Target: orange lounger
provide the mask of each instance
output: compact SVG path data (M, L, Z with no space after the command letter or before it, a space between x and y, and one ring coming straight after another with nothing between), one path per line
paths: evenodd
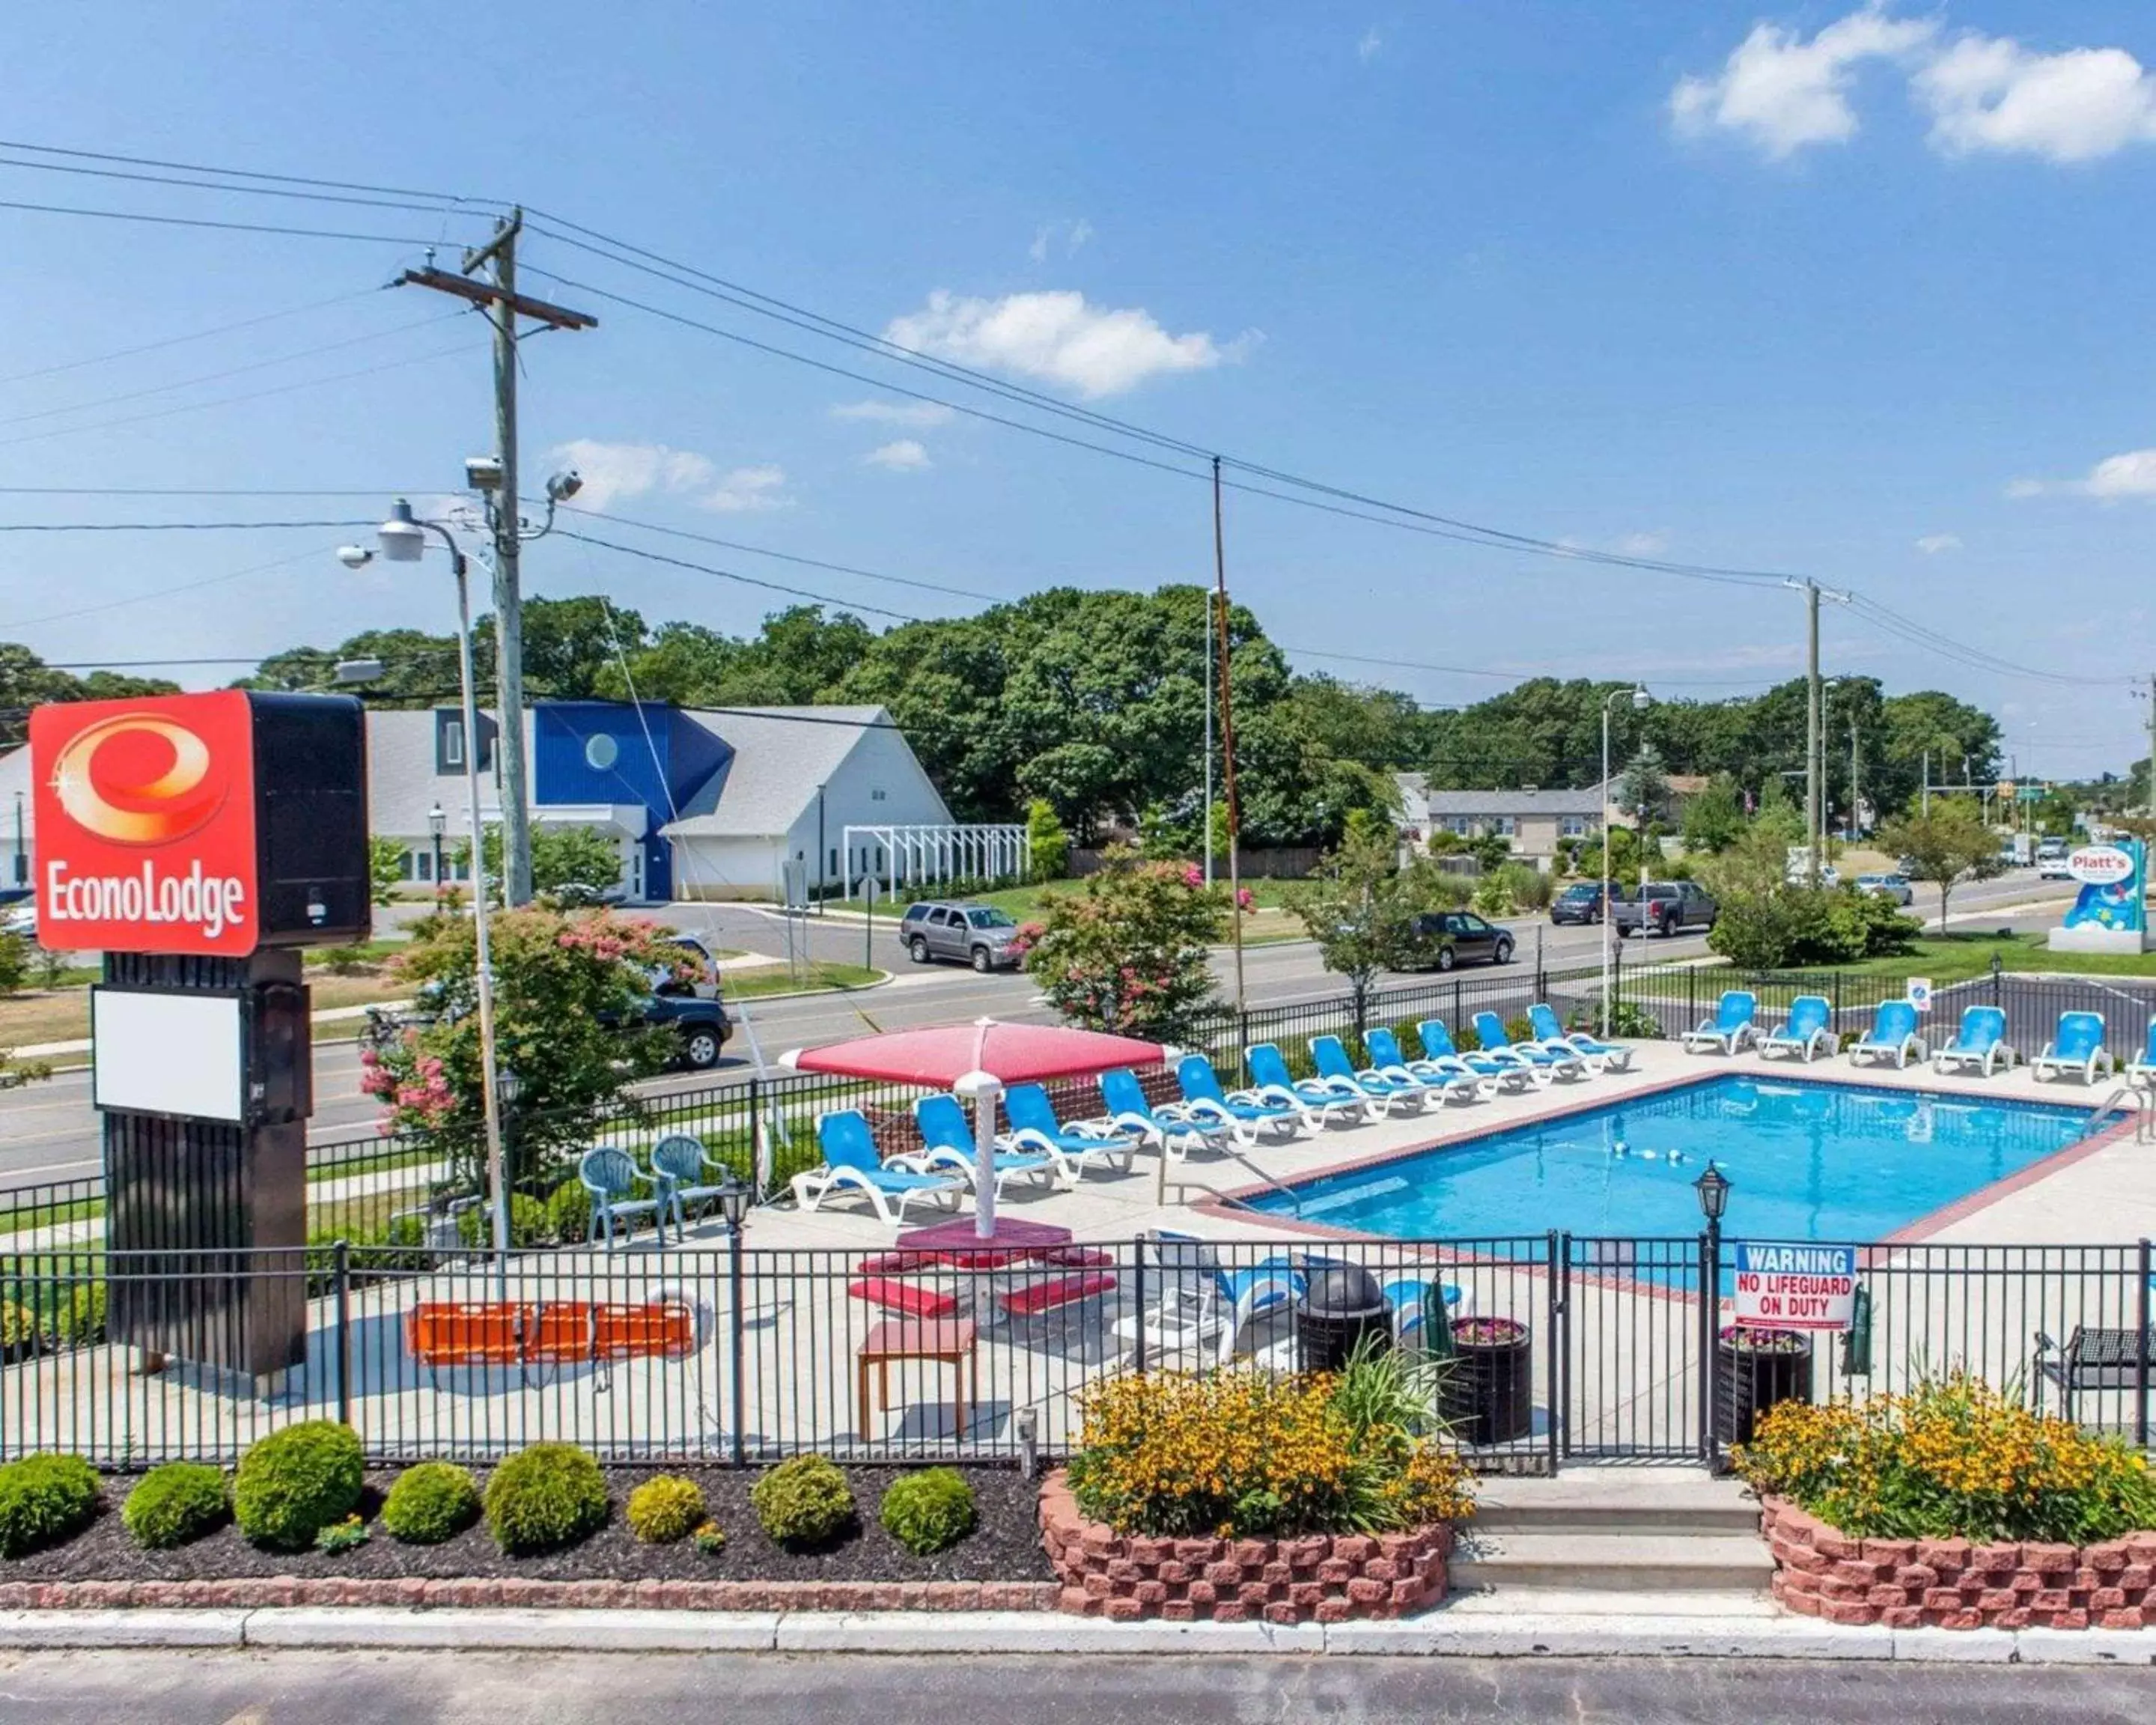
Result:
M406 1313L406 1348L416 1362L431 1368L506 1366L654 1358L681 1358L694 1351L696 1331L696 1313L685 1301L662 1301L640 1303L574 1301L528 1303L511 1301L420 1302Z

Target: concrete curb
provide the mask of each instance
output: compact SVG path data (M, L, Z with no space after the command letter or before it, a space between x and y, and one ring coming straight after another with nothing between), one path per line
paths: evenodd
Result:
M1118 1623L1033 1613L733 1613L651 1610L408 1609L291 1607L248 1610L35 1610L0 1614L0 1650L129 1648L465 1649L575 1652L804 1652L950 1656L1126 1655L1720 1659L2156 1666L2156 1630L2109 1631L1909 1630L1839 1627L1806 1619L1693 1619L1656 1622L1635 1616L1548 1615L1492 1621L1435 1612L1403 1620L1313 1625Z

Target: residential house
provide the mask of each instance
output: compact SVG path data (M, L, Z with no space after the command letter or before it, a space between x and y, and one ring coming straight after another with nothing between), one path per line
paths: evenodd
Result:
M1599 836L1604 815L1604 798L1599 788L1577 789L1528 788L1515 790L1430 790L1423 774L1395 774L1401 798L1403 836L1417 849L1427 850L1435 834L1446 831L1465 840L1496 835L1508 840L1514 857L1545 870L1553 866L1560 842Z

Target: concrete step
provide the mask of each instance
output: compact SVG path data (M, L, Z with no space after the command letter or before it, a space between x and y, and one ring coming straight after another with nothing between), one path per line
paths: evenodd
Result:
M1475 1527L1491 1533L1501 1531L1588 1534L1628 1532L1647 1535L1757 1535L1758 1506L1733 1479L1714 1479L1696 1470L1570 1470L1553 1479L1507 1478L1486 1481L1478 1491Z
M1477 1531L1471 1526L1456 1548L1450 1569L1453 1585L1460 1589L1552 1589L1610 1592L1761 1591L1765 1589L1774 1570L1771 1558L1758 1534Z
M1582 1589L1509 1586L1483 1591L1451 1594L1444 1608L1448 1615L1486 1618L1542 1619L1548 1616L1643 1619L1770 1619L1786 1615L1784 1610L1763 1592L1754 1589L1730 1589L1599 1591Z

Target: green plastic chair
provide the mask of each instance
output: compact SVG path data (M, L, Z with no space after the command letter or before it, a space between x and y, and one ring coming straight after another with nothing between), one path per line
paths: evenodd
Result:
M705 1178L710 1169L719 1168L722 1176L727 1172L724 1164L713 1162L702 1142L693 1135L677 1133L663 1137L651 1148L650 1158L654 1179L664 1203L671 1208L678 1234L685 1240L687 1206L718 1197L727 1189Z
M633 1195L642 1175L633 1158L619 1148L600 1147L586 1151L579 1161L578 1177L590 1195L591 1211L587 1244L603 1235L607 1251L613 1249L617 1223L621 1224L624 1235L635 1217L650 1215L656 1229L660 1246L665 1245L664 1215L660 1197L639 1198Z

